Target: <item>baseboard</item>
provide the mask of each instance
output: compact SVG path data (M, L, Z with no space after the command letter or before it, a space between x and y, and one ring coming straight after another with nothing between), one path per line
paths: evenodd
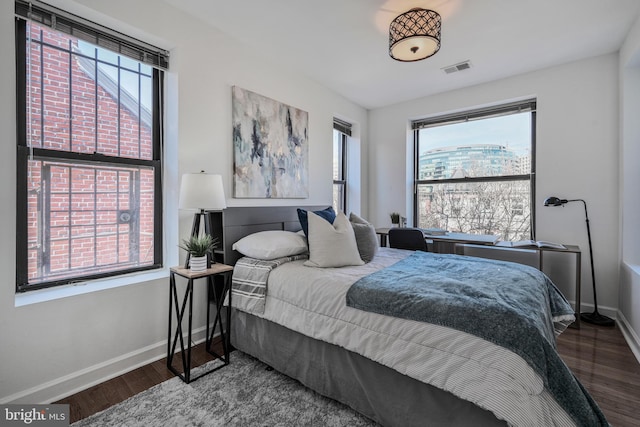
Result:
M618 326L631 350L639 363L640 363L640 339L627 320L623 314L618 310L617 317L617 322Z
M167 342L163 340L154 344L95 365L31 388L0 399L0 404L20 403L39 404L45 404L52 403L145 365L166 357L166 350ZM633 354L640 364L640 339L621 312L610 308L599 306L599 311L606 315L615 318L620 329ZM205 326L193 331L192 340L197 344L205 341Z
M598 312L615 320L619 316L619 311L615 308L610 307L606 306L599 305L598 306ZM593 304L589 304L581 303L581 308L580 313L586 313L593 312L595 308ZM570 302L575 308L575 301L570 301Z
M126 373L135 369L166 357L167 340L156 343L64 376L45 383L0 399L0 404L22 403L33 404L49 404ZM204 343L206 331L204 326L193 331L192 339L195 344Z

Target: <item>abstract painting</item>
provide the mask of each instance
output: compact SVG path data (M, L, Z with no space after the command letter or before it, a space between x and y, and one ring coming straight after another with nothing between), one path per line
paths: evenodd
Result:
M308 113L301 110L241 88L234 86L232 90L232 108L234 159L234 198L308 198Z

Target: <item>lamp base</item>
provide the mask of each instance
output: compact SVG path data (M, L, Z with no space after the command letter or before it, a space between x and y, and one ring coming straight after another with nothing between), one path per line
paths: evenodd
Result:
M585 322L591 323L600 326L614 326L616 321L606 316L599 314L597 311L592 313L580 313L580 319Z

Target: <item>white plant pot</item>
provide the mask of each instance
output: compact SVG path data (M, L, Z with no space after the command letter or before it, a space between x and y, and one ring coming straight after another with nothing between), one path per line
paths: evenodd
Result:
M201 272L207 270L207 256L205 255L206 256L196 257L190 257L189 263L190 269L193 272Z

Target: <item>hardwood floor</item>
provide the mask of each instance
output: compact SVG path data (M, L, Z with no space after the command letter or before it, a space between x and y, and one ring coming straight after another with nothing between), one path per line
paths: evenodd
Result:
M598 404L611 424L617 427L640 425L640 413L637 409L640 405L640 366L617 327L597 327L582 321L580 330L568 328L558 339L558 350L564 361Z
M568 328L558 339L558 350L565 362L603 410L609 422L616 427L630 427L640 425L640 413L637 409L640 405L640 365L629 348L618 328L597 327L583 322L580 330ZM105 409L174 376L166 367L166 360L162 359L54 403L63 403L70 404L70 417L73 422ZM214 358L204 351L203 344L193 349L193 366L197 366ZM218 344L217 352L223 351Z
M166 358L157 361L139 368L53 403L70 404L70 424L123 401L132 396L139 393L175 376L166 366ZM192 347L192 369L216 358L205 351L204 343ZM223 353L221 342L214 339L212 350L219 354ZM177 367L181 366L181 359L178 352L174 359L173 366Z

